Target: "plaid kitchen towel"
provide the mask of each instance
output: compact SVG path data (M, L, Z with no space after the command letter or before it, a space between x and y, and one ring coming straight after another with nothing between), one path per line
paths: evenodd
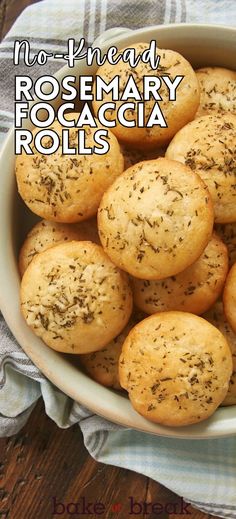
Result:
M65 428L78 422L82 430L86 447L94 458L102 462L128 468L144 474L158 481L204 512L226 518L236 518L236 437L224 439L187 441L153 436L117 426L95 415L77 403L72 401L49 382L32 363L19 346L8 329L2 317L0 317L0 436L9 436L19 431L27 420L38 398L42 395L46 412L60 427ZM13 121L14 81L15 70L12 61L12 49L16 38L27 38L30 42L33 51L38 51L42 48L52 52L65 52L67 37L74 37L77 42L83 35L88 45L105 30L113 27L119 19L119 26L135 29L145 26L168 23L181 22L228 24L233 25L236 17L236 7L235 0L69 0L44 0L26 9L17 21L0 46L0 143L2 142ZM54 74L63 63L58 60L50 60L43 70L45 74ZM42 68L36 65L30 71L33 79L42 74ZM29 71L21 64L17 68L17 75L23 75Z

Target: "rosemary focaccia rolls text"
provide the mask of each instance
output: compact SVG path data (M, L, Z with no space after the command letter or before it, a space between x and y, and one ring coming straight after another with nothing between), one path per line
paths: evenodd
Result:
M132 296L126 274L121 272L109 259L101 247L91 242L84 242L75 241L67 243L59 244L37 255L27 269L23 277L21 287L21 306L23 315L27 323L36 334L43 339L46 344L55 350L68 353L88 353L102 348L122 331L129 319L132 311Z

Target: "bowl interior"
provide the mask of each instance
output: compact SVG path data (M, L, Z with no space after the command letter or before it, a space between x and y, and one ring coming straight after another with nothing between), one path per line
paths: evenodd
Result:
M135 428L147 432L166 436L192 438L205 438L230 435L236 433L236 416L235 407L219 408L211 418L199 424L180 428L170 428L154 424L144 419L135 412L124 395L105 388L93 381L79 370L73 358L59 354L49 348L30 331L22 317L19 308L19 279L17 263L18 251L24 237L37 219L26 207L17 194L14 172L14 132L12 131L7 138L1 154L0 227L1 252L0 257L0 281L1 285L0 300L1 309L10 328L21 346L43 373L57 386L72 398L80 402L94 412L122 425ZM179 52L187 58L195 68L201 66L214 65L235 68L236 43L235 30L229 28L202 26L195 26L186 24L157 27L135 31L111 41L103 47L105 51L108 46L115 44L120 48L142 41L148 42L152 39L156 39L159 46L165 48L170 48ZM65 75L90 75L95 73L96 67L89 67L82 61L78 61L73 71L65 66L55 75L60 82ZM24 128L32 128L31 121L25 121ZM58 102L51 101L55 107Z

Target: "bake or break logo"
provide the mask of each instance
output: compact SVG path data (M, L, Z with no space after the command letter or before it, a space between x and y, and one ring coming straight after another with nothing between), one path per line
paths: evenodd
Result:
M24 152L29 155L33 155L35 150L46 155L50 155L56 152L61 145L63 155L88 154L96 153L100 155L106 154L109 150L108 128L112 128L118 124L127 128L142 127L150 128L154 126L167 127L165 116L161 108L162 97L160 91L165 85L169 101L175 101L177 89L184 76L178 75L172 78L161 66L160 57L157 53L157 44L155 40L151 41L148 47L139 54L135 48L127 48L123 52L119 52L116 46L111 46L105 54L97 47L84 49L85 40L81 39L77 49L74 39L68 39L68 53L64 55L54 55L42 50L35 56L31 57L30 43L26 40L15 42L13 60L16 67L22 59L26 66L45 65L49 59L60 57L67 61L69 68L73 68L76 60L85 60L87 66L108 64L115 66L120 63L127 63L132 72L124 79L118 74L106 81L98 75L81 75L77 77L72 74L64 77L60 83L54 76L44 75L34 81L29 75L15 76L15 152L17 156ZM86 132L84 127L97 128L94 134L94 147L86 146ZM153 73L142 76L141 80L135 72L137 66L142 63L148 65ZM70 145L70 128L77 128L78 143L76 147ZM83 105L77 118L66 118L66 114L76 111L76 103L78 99ZM39 131L35 132L22 127L24 120L28 118ZM95 100L101 102L96 119L91 108L91 102ZM63 127L60 136L52 126L56 119ZM151 110L145 111L147 101L153 101ZM59 100L59 106L55 107L58 103L51 104L54 100ZM115 114L113 119L110 114ZM109 101L106 100L109 95Z

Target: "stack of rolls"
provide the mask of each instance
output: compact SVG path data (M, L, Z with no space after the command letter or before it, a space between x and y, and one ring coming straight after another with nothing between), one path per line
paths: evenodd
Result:
M105 155L63 155L60 148L52 155L43 155L35 149L33 155L22 154L16 158L16 176L19 193L29 209L41 219L24 239L19 256L19 268L21 279L20 303L23 316L32 331L54 350L76 356L82 369L98 383L117 391L126 391L133 408L148 420L173 427L189 425L209 418L219 406L236 404L236 119L235 93L236 87L236 73L222 68L208 67L195 71L185 58L172 50L158 49L161 66L155 71L156 75L184 76L177 90L176 101L169 101L164 85L160 89L162 108L169 127L123 128L119 122L117 112L123 102L118 101L110 116L117 125L108 130L109 150ZM147 63L139 63L135 70L125 63L114 65L103 64L96 73L107 82L118 74L122 85L129 74L141 85L143 77L154 74ZM69 129L71 145L76 146L78 128ZM95 117L102 103L110 100L109 93L103 101L93 101ZM94 128L84 127L92 147ZM148 48L148 44L140 43L134 46L140 52ZM61 135L63 127L56 121L52 127ZM147 115L152 110L154 100L146 101ZM131 117L137 117L137 102Z

